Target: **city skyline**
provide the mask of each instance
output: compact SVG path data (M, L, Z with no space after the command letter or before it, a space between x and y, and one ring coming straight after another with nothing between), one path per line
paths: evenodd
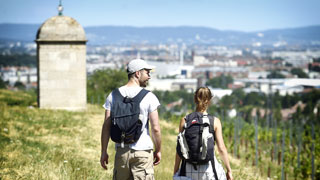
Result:
M63 15L69 16L75 18L83 27L108 25L119 26L152 27L169 26L173 27L180 26L200 26L213 28L221 30L234 30L250 32L272 29L292 28L316 25L320 25L320 15L318 8L320 5L320 1L314 0L303 1L295 0L284 0L280 1L272 0L264 0L260 1L248 0L229 0L225 1L221 0L201 0L197 1L187 0L156 0L152 1L142 0L133 0L127 1L123 0L115 1L96 0L92 1L63 0L62 4L64 8ZM1 14L0 19L0 23L17 23L38 24L42 23L47 19L58 14L57 8L59 4L59 0L54 1L50 0L39 1L35 0L4 0L0 8Z

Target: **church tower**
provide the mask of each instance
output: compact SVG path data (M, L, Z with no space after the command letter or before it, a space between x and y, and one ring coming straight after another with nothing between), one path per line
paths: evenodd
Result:
M37 49L38 99L38 105L40 108L51 109L81 110L86 109L86 59L86 41L85 31L77 21L71 17L65 16L62 13L63 8L60 0L60 4L58 8L59 12L58 16L51 17L42 24L38 31L36 37Z

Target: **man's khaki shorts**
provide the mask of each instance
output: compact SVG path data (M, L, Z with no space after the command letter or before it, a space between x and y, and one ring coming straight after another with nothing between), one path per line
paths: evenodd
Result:
M125 148L117 147L115 158L114 169L113 180L154 180L153 158L153 151L151 150L135 150L131 149L127 146L123 147Z

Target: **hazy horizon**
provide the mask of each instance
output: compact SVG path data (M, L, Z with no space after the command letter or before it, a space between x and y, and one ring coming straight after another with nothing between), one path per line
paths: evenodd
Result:
M301 1L299 0L284 0L280 1L272 0L263 0L259 1L249 0L229 0L225 1L221 0L201 0L197 1L187 0L156 0L152 1L144 0L133 0L127 1L123 0L115 1L96 0L92 1L63 0L62 4L64 8L63 15L72 17L78 21L83 27L104 26L127 26L140 28L141 27L178 27L185 26L214 28L212 29L251 32L274 29L295 28L320 25L320 13L318 9L320 6L320 1L316 0ZM8 23L13 24L40 24L49 18L58 14L57 7L59 4L59 0L52 1L46 0L42 1L32 0L4 0L0 9L2 13L0 17L0 24Z

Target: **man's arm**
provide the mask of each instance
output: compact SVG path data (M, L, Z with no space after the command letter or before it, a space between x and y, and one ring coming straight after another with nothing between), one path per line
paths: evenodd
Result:
M100 160L101 166L105 169L107 169L108 160L108 156L107 149L110 136L110 127L111 123L110 114L110 110L106 110L105 113L105 119L102 127L101 138L101 156Z
M151 126L152 136L153 141L155 146L154 157L154 165L158 165L160 163L161 157L161 133L158 114L157 108L156 110L152 112L149 114Z

